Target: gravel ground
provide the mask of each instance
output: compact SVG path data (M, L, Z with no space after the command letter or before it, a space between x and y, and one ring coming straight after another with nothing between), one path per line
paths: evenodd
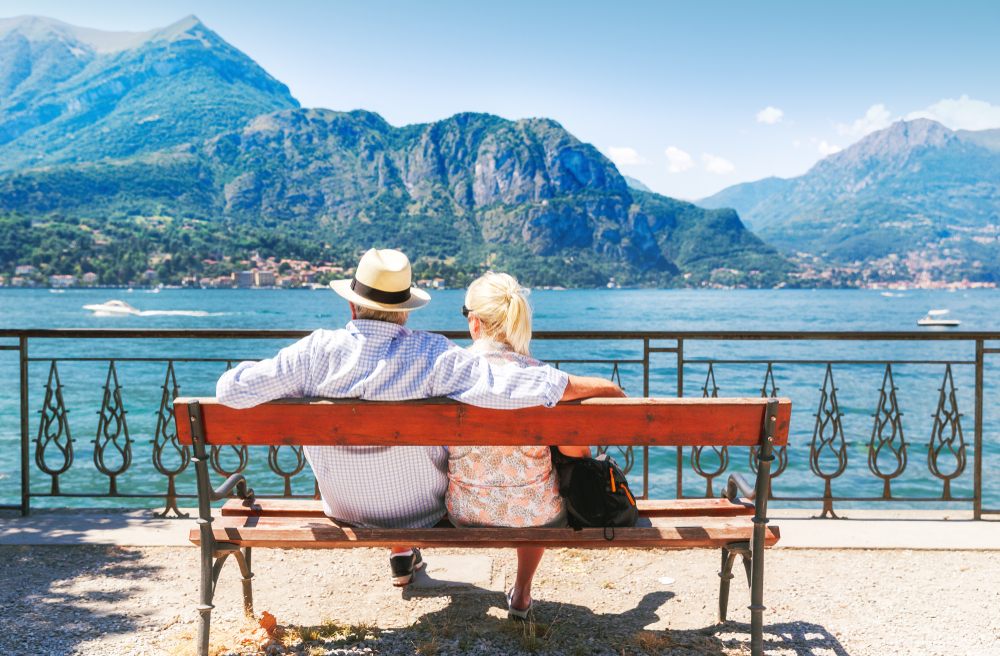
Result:
M388 583L386 554L383 550L323 551L254 549L255 611L271 613L286 630L283 639L261 652L248 644L251 628L241 618L239 576L235 564L226 563L218 588L212 622L217 654L283 653L324 654L551 654L569 656L592 654L748 654L748 592L741 578L734 579L729 623L716 625L718 552L705 550L670 552L653 550L553 551L547 554L535 580L535 623L527 626L507 621L501 589L513 580L514 552L505 550L477 552L491 557L493 585L456 591L394 589ZM764 650L774 655L879 656L894 654L994 656L1000 652L1000 552L777 550L768 551ZM0 547L0 655L95 655L192 654L197 594L197 549L191 548ZM470 553L451 550L425 550L428 563L438 554Z

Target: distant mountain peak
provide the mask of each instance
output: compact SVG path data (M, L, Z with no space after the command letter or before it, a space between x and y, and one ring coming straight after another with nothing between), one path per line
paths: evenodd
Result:
M871 133L849 147L822 160L814 168L820 168L825 164L854 166L861 161L874 158L881 159L889 158L896 160L907 157L914 151L927 148L939 148L944 146L951 140L955 139L955 132L931 119L920 118L909 121L899 120L884 129Z
M0 19L0 41L14 34L18 34L30 42L61 41L71 48L82 49L94 54L109 54L137 48L151 41L175 40L196 27L201 27L207 30L197 17L190 15L166 27L140 32L108 31L76 26L48 17L26 15L7 19Z
M623 175L627 185L630 189L634 189L640 191L648 192L652 192L652 190L639 180L635 178L625 175Z

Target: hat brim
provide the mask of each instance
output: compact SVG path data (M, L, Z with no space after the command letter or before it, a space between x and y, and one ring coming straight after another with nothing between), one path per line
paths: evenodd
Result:
M398 304L389 304L379 303L363 297L359 295L351 289L351 279L330 281L329 286L339 295L356 305L376 310L391 311L407 311L420 308L428 304L431 299L430 295L421 289L411 288L411 296L408 301Z

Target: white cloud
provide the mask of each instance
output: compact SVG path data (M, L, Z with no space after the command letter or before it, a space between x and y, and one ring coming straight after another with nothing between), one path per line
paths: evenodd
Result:
M792 143L793 147L798 148L801 146L801 141L798 139L796 139L792 141Z
M906 120L912 120L918 118L926 118L938 121L952 129L980 130L996 128L1000 128L1000 106L993 106L989 102L971 99L964 94L958 99L943 99L922 111L912 112L906 116Z
M818 150L824 157L841 151L843 149L836 145L829 144L824 140L819 142L817 146Z
M648 163L646 159L640 156L635 149L624 147L608 147L608 151L609 157L613 163L619 166L626 165L640 165Z
M726 159L706 153L702 155L702 161L707 172L719 174L727 174L735 171L735 166Z
M848 136L861 137L875 131L883 129L889 126L892 122L890 118L891 113L882 103L874 105L868 109L864 117L857 119L852 125L840 124L836 125L839 134Z
M692 157L687 153L673 146L666 148L665 154L670 162L668 170L673 173L681 172L692 168L694 164Z
M783 111L772 106L769 106L755 115L758 122L770 124L775 124L781 122L784 115Z

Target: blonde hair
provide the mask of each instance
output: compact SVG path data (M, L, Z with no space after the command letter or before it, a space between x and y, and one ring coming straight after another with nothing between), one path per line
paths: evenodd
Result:
M508 343L516 352L526 355L530 354L529 346L531 339L531 309L527 299L529 290L521 286L515 278L508 274L489 271L470 285L466 295L465 306L480 319L485 338Z

